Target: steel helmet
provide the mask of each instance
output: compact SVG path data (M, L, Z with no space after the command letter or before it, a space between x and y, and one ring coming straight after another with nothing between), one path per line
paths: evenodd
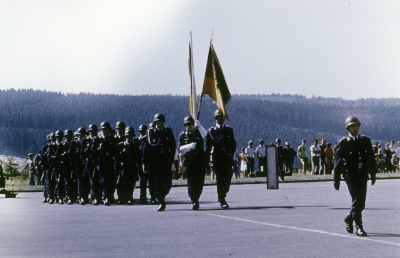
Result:
M217 109L214 113L214 118L218 117L219 116L224 116L222 111L219 109Z
M164 121L165 123L166 120L164 115L160 113L158 113L154 115L154 119L155 123L157 121Z
M141 126L140 124L138 131L139 129L139 133L141 131L145 131L149 128L145 125L143 123Z
M106 128L110 129L111 127L109 123L110 122L103 121L100 125L101 129L105 129Z
M89 127L89 131L98 131L98 129L97 125L93 124L90 124Z
M191 116L186 116L184 119L184 126L188 125L189 124L194 125L195 121L194 120Z
M348 127L354 124L356 124L361 125L361 124L358 118L354 116L349 116L347 119L346 117L345 124L346 129L348 129Z
M68 129L64 131L64 135L66 136L69 135L73 136L73 131L69 129Z
M125 130L125 135L130 136L128 135L134 136L135 135L135 131L133 127L126 127Z
M116 122L116 129L122 128L120 129L125 129L126 127L125 123L123 121L120 121Z
M55 137L64 137L64 133L60 130L57 130L55 133Z
M84 135L86 135L86 129L82 127L79 127L77 130L77 134Z

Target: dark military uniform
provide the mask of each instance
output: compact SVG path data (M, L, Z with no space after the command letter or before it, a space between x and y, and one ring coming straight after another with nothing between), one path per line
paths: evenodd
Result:
M150 148L146 147L148 144L148 139L147 135L143 135L139 137L141 154L142 160L142 170L139 171L140 189L140 201L143 203L147 203L147 196L146 192L147 186L147 181L148 183L149 190L151 201L152 203L156 203L156 198L155 183L154 178L153 171L149 171L149 165L151 152Z
M122 169L122 161L118 151L115 155L114 172L114 179L113 177L114 182L117 187L117 195L120 196L120 194L119 192L123 189L120 189L121 184L119 184L119 178L121 177ZM115 143L118 147L119 144L124 142L126 138L125 135L117 134L116 133L113 137L115 138ZM122 193L121 197L123 195Z
M185 174L186 174L188 187L188 194L192 201L193 205L198 205L199 199L203 189L205 174L206 162L203 141L203 139L198 129L196 129L192 132L187 131L183 132L179 135L179 140L178 149L187 144L196 143L195 148L185 153L182 157L182 162Z
M212 157L212 161L214 166L214 170L216 174L217 188L218 199L221 204L222 205L226 204L225 197L229 191L233 172L232 167L233 154L236 149L236 141L234 137L234 133L232 128L225 125L221 125L221 129L216 126L210 128L206 136L206 157L210 157L211 151L213 147Z
M99 182L100 184L100 177L97 165L97 155L96 151L100 144L100 138L97 136L90 136L86 139L88 140L86 150L87 155L86 166L86 170L89 176L90 184L90 188L91 202L96 205L101 200L100 189Z
M65 195L65 183L64 168L63 166L65 154L67 150L67 147L64 142L56 142L51 146L50 150L50 154L51 166L53 167L53 171L52 180L55 180L55 191L54 193L58 198L59 203L62 204L64 203L63 199ZM52 199L54 198L49 197Z
M57 162L56 161L55 157L57 149L56 143L52 142L48 145L48 146L46 150L46 159L48 164L46 170L46 177L47 185L46 187L50 204L53 204L55 200L55 190L56 182L55 171Z
M146 149L149 148L149 156L146 156L145 164L149 164L149 172L154 176L156 193L158 201L163 208L161 210L165 209L165 197L169 192L171 188L172 184L172 178L171 169L176 149L176 142L173 133L172 129L168 127L161 128L151 128L147 130L148 140L148 144L146 145ZM148 150L144 150L145 154Z
M339 143L335 157L334 168L334 176L335 188L339 189L341 171L343 170L345 180L352 199L352 206L348 217L346 223L351 224L353 220L357 226L362 228L362 212L365 206L366 195L367 191L367 183L370 174L373 183L375 181L376 167L371 141L368 137L357 135L357 140L349 136L341 139Z
M78 147L78 143L73 140L67 141L69 140L65 140L64 142L66 149L66 151L64 155L63 168L64 172L65 190L66 196L68 200L68 204L71 204L76 201L78 193L77 192L77 180L75 174L75 157Z
M120 158L122 166L120 177L118 183L118 203L121 204L128 202L128 204L133 204L133 194L135 185L139 172L142 168L141 154L140 145L140 141L135 137L131 142L127 141L121 142L118 146Z
M74 167L75 176L77 180L77 184L78 196L80 204L84 204L88 201L88 197L90 190L90 176L86 168L86 162L88 155L89 150L87 149L89 142L87 138L82 138L77 140L77 146L76 151L74 155L74 163L75 169Z
M102 185L103 193L103 197L105 197L105 204L108 205L113 202L114 198L115 185L114 180L115 175L114 168L114 158L116 154L117 148L116 142L114 137L110 134L108 135L102 135L104 136L98 139L99 143L97 148L95 144L93 150L97 157L96 161L97 169L99 173Z
M49 164L48 160L46 155L48 147L51 144L48 142L46 142L42 147L39 152L40 156L40 162L39 166L42 171L43 175L42 174L43 180L40 181L42 181L44 186L43 191L43 198L44 196L43 202L48 202L49 200L49 181L48 173L50 173Z

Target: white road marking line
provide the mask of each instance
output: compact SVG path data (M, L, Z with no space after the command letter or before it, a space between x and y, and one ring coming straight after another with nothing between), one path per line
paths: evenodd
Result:
M347 238L350 238L358 240L371 241L386 244L392 245L400 247L400 243L397 243L385 241L380 240L372 239L369 237L364 237L348 235L333 233L325 231L309 229L296 227L288 226L281 225L263 222L256 221L245 219L233 217L218 215L212 214L208 214L206 215L216 217L228 219L245 222L262 225L280 228L290 229L294 230L303 231L322 234Z

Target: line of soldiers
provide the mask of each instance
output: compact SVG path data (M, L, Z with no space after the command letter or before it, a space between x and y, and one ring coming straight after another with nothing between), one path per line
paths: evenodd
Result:
M147 204L147 184L149 189L151 204L159 204L158 211L163 211L166 207L165 197L169 194L172 184L171 164L173 164L176 148L176 142L171 128L165 126L166 119L164 115L159 113L154 116L154 123L139 126L139 136L136 137L134 127L127 127L123 121L117 121L115 133L108 122L102 122L100 126L100 133L96 124L90 124L87 131L81 126L75 133L71 130L57 131L48 135L46 143L40 150L38 166L44 173L45 182L43 203L65 203L72 204L76 202L82 204L91 203L96 206L101 202L107 206L115 202L114 197L115 189L117 189L118 204L133 204L133 194L137 177L140 183L140 203ZM232 128L223 125L224 117L221 110L217 110L214 115L217 123L207 131L191 117L184 118L185 131L180 134L178 147L181 155L181 164L187 176L188 184L188 194L191 199L194 211L200 208L199 199L203 189L205 172L211 153L217 178L218 200L222 208L230 208L225 199L226 194L229 190L232 173L231 166L232 158L236 145ZM206 146L204 151L203 138L205 138Z

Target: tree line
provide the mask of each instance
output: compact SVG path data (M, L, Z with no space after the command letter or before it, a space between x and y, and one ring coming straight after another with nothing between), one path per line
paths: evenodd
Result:
M120 95L81 93L77 94L65 94L54 92L35 90L0 90L0 154L8 152L16 156L25 156L29 152L36 153L44 143L46 135L57 130L70 129L74 131L79 127L87 127L92 123L99 125L103 121L108 121L113 126L120 119L137 130L140 124L149 124L153 119L154 113L163 113L166 117L166 125L172 128L176 137L184 130L183 123L183 118L189 114L189 97L177 95ZM289 141L294 149L298 147L302 138L307 140L309 146L313 138L325 138L334 144L345 135L344 122L345 118L350 115L356 115L362 123L361 132L371 138L384 144L391 139L400 140L400 99L369 99L349 100L317 97L309 98L299 95L282 94L256 95L232 95L232 99L227 105L229 120L225 123L233 127L238 148L247 146L248 141L253 140L257 145L259 139L264 139L266 144L274 142L276 138L280 138L282 142ZM200 115L201 123L206 129L215 124L213 117L216 106L209 97L204 97Z

